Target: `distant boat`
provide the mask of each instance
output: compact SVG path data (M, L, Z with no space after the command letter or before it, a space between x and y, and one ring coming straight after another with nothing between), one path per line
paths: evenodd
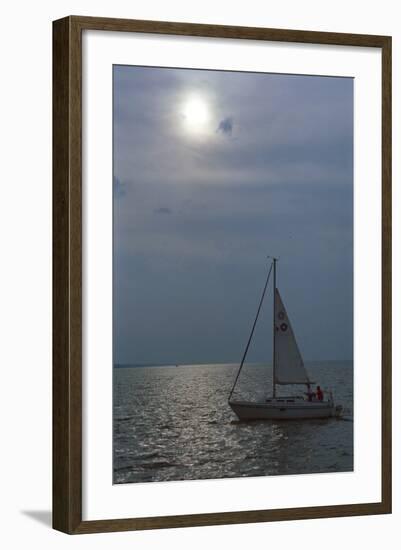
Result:
M303 362L288 315L276 284L276 258L272 258L272 263L266 279L265 285L251 332L239 369L229 396L228 402L231 408L240 420L273 419L310 419L327 418L341 414L342 406L335 406L332 393L330 391L328 398L319 400L311 388L314 383L310 379ZM272 396L262 401L237 400L233 396L236 385L248 351L266 292L272 269L273 271L273 289L274 294L273 315L273 368L272 383L273 387ZM276 395L276 385L305 385L307 391L302 395L282 397Z

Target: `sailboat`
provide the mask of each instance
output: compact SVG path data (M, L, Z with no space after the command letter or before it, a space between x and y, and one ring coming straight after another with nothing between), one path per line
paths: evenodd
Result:
M229 405L240 420L273 419L312 419L327 418L339 415L342 407L334 404L332 392L328 392L328 398L319 400L311 389L313 383L310 379L297 344L290 320L279 291L276 285L276 266L278 259L273 257L251 332L233 385L228 400ZM274 294L273 307L273 354L272 395L261 401L239 400L233 397L236 385L243 367L263 303L272 270L273 270L273 290ZM276 394L278 385L299 385L306 386L307 391L301 395L283 397Z

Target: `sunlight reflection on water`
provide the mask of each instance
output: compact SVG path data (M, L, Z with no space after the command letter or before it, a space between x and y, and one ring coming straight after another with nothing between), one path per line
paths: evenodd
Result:
M199 366L114 368L114 414L113 421L114 483L221 478L230 477L349 471L353 470L353 422L335 419L298 421L265 421L239 422L226 401L237 370L231 365L203 365ZM333 389L336 402L352 411L353 397L353 362L322 362L307 365L310 376L324 387ZM269 394L271 374L269 366L247 365L241 375L238 393L243 397L254 397Z

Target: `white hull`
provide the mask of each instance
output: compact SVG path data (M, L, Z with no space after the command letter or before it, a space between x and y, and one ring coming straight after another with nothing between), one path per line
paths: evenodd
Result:
M332 401L314 401L310 402L302 399L283 398L271 399L265 402L233 401L229 402L230 407L240 420L274 419L279 420L315 419L328 418L336 416L336 407Z

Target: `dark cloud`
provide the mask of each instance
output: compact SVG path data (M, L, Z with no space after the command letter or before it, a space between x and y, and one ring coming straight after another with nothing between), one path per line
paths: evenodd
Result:
M222 119L219 124L217 130L217 131L229 136L233 135L232 134L234 122L232 117L227 117L223 119Z
M167 215L172 213L172 211L170 208L166 207L160 207L155 209L154 208L154 213L158 214Z
M113 193L115 198L119 198L125 196L126 192L126 189L125 184L121 183L121 182L115 175L113 178Z

